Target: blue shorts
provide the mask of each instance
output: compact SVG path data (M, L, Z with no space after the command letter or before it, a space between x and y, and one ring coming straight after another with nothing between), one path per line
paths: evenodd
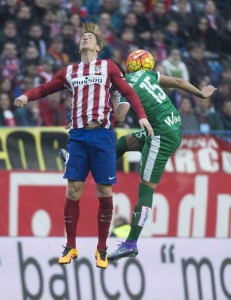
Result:
M105 184L110 185L116 183L116 157L115 134L113 130L99 127L101 128L89 129L74 129L70 130L69 134L69 138L67 144L67 154L66 169L63 177L71 180L85 182L90 170L96 183L101 184Z

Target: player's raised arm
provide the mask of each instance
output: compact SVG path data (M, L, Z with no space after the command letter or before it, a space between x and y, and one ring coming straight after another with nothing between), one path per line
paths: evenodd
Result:
M162 75L160 75L160 79L159 82L162 88L175 88L183 90L189 93L193 94L198 97L202 99L205 99L209 97L213 94L216 89L215 87L211 85L204 87L201 91L194 86L190 83L180 78L176 78Z
M21 95L15 99L14 104L14 105L18 107L22 107L28 103L28 101L31 101L36 100L42 98L46 96L65 89L66 88L65 83L66 85L65 73L66 75L66 68L65 68L59 72L54 76L52 80L48 82L37 87L27 91L22 95Z

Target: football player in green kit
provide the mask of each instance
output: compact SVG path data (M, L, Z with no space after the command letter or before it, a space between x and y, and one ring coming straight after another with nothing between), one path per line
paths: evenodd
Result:
M112 253L108 255L108 260L111 261L127 257L135 257L138 253L137 242L144 225L151 213L152 207L153 194L164 172L167 161L180 145L182 137L182 125L179 113L174 106L171 101L162 88L175 88L183 90L196 96L202 99L206 99L212 95L216 88L210 85L203 88L201 91L188 82L182 79L162 75L158 72L153 71L154 63L141 66L138 71L133 71L125 75L125 79L133 88L138 95L146 113L149 121L154 131L154 137L151 138L147 136L145 130L141 130L119 138L116 144L117 155L117 159L121 157L127 151L141 151L140 181L138 191L138 202L135 207L132 216L131 229L126 240L120 244L118 248ZM122 122L125 118L130 106L126 99L122 98L118 92L115 92L115 121ZM128 62L134 57L139 58L142 62L142 55L147 56L147 51L143 50L137 50L129 55ZM60 153L61 160L65 161L66 151L61 148ZM148 53L148 57L154 60L150 53Z
M133 212L130 232L125 242L122 242L116 250L108 256L108 260L116 260L126 257L135 257L138 253L137 242L144 225L151 213L152 207L153 194L164 172L167 161L180 145L182 137L182 125L180 115L162 88L175 88L183 90L196 96L202 99L206 99L212 95L216 88L210 85L203 88L201 91L185 80L162 75L158 72L150 70L145 70L141 67L139 71L126 74L125 79L131 85L138 95L141 101L150 123L154 131L154 137L151 138L147 136L145 130L141 130L132 134L126 136L122 136L117 142L116 146L117 150L117 159L121 157L126 151L141 151L141 156L140 179L138 197L138 202L135 207ZM125 99L118 100L118 96L115 112L116 121L123 121L129 109ZM138 50L135 54L135 58L142 54L146 50ZM130 56L134 56L133 52Z

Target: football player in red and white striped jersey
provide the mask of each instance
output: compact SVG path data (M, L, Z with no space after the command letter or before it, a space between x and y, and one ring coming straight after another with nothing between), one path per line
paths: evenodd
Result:
M78 254L76 247L76 232L79 215L79 205L84 182L91 171L97 186L97 193L99 201L98 220L98 242L96 254L96 266L102 268L107 268L108 264L106 251L107 247L106 242L111 221L113 208L112 195L112 184L116 183L116 152L114 132L111 127L111 115L113 111L111 92L112 85L125 97L128 99L131 105L138 115L140 126L146 129L149 135L153 136L153 131L148 121L143 108L137 95L124 79L124 78L116 64L112 60L98 59L98 55L103 47L102 33L97 25L93 23L85 23L82 28L79 49L80 49L81 61L73 65L70 65L64 68L55 75L52 80L38 87L28 91L19 97L15 99L15 105L22 108L28 101L32 101L62 90L68 89L72 96L72 121L67 148L68 152L67 155L66 170L63 178L68 178L68 187L64 212L65 225L67 236L67 242L62 256L59 260L60 264L70 263L72 259L77 258Z

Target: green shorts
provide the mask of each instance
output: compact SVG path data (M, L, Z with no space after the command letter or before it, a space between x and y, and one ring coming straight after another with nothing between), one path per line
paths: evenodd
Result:
M163 135L155 136L152 138L146 136L145 131L141 130L131 135L138 139L140 149L142 153L141 156L141 160L140 175L143 180L154 183L158 183L163 175L167 162L170 157L176 150L180 146L182 138L182 132L181 130L169 132Z

